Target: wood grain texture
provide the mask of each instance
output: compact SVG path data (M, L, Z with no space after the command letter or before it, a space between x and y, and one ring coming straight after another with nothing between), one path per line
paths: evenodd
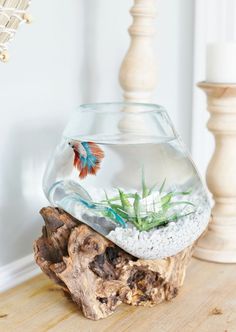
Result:
M236 266L210 263L199 261L194 259L189 267L186 280L179 296L170 302L161 304L152 308L122 305L117 309L116 313L106 319L94 322L86 319L73 303L62 296L61 290L42 274L17 287L0 295L0 327L0 331L9 332L27 331L34 332L65 332L117 332L143 332L147 331L152 332L229 332L236 332Z
M79 307L87 318L97 320L109 316L123 303L139 306L153 306L164 301L169 301L177 296L185 278L186 270L192 255L192 245L174 256L158 260L144 260L138 259L128 254L110 241L93 230L86 225L82 224L60 208L47 207L40 210L45 223L42 230L42 236L34 243L35 260L45 274L63 289L67 296L71 298Z
M155 34L156 6L156 0L134 0L134 4L131 10L131 14L133 18L133 22L129 29L129 31L131 38L130 46L121 66L120 73L120 84L124 91L124 100L130 102L149 102L152 98L152 93L156 86L157 76L156 56L153 47L153 38Z

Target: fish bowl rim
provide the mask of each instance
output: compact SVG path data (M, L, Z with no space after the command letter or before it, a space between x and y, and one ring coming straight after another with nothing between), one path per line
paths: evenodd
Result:
M115 107L117 106L130 107L137 107L137 109L129 112L133 114L160 113L167 113L166 109L162 106L158 104L150 103L127 102L99 102L97 103L88 103L82 104L76 108L76 111L81 112L87 112L103 114L103 113L116 114L120 113L122 111L119 109ZM145 110L139 110L138 107L145 107ZM115 106L114 109L110 109L111 106Z

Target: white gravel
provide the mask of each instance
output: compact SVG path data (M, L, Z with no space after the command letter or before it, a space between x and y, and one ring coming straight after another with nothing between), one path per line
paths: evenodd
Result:
M187 216L183 217L176 222L171 222L166 226L160 228L156 228L149 231L140 231L132 224L128 222L128 228L119 227L99 214L95 215L93 210L85 208L75 199L68 197L68 202L62 200L59 205L61 207L78 219L81 220L101 234L105 236L117 245L132 255L142 259L160 259L175 255L195 242L205 230L209 221L211 211L208 199L204 191L197 192L197 189L187 200L195 204L195 212ZM88 192L92 193L92 198L95 202L104 199L104 191L92 189ZM144 199L143 205L148 206L148 210L152 210L152 198ZM108 191L109 198L118 194L115 190ZM189 211L192 211L193 207L189 206ZM183 212L188 213L188 208ZM157 204L154 208L158 208Z
M208 224L211 212L209 203L207 197L201 193L194 197L194 202L198 202L198 206L196 208L196 212L180 219L176 222L171 222L166 226L161 228L148 231L143 231L141 232L131 224L126 229L119 227L109 233L107 237L113 242L129 253L136 257L143 259L161 259L175 255L195 242L205 230Z

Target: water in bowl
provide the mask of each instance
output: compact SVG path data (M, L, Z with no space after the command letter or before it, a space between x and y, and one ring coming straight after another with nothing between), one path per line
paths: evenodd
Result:
M115 137L107 141L104 137L89 139L77 137L73 139L64 138L58 146L44 176L44 191L52 205L62 208L79 220L85 223L100 233L106 236L118 227L126 228L134 227L141 231L149 231L155 228L164 227L170 222L176 222L187 215L195 213L199 195L206 195L198 174L181 141L175 137L145 137L145 141L133 135L131 137L123 135L122 137Z

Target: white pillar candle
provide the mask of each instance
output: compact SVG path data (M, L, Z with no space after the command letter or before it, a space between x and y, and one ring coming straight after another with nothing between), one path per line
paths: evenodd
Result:
M216 43L208 44L207 49L207 59L206 74L206 78L207 82L216 83L230 83L228 84L236 83L236 43L230 42L232 43Z

